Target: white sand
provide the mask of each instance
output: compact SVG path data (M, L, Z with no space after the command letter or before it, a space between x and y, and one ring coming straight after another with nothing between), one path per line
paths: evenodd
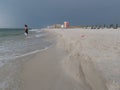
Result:
M96 30L80 29L64 29L66 30L60 29L48 29L50 30L45 30L55 35L57 39L57 43L56 47L53 47L41 53L36 54L31 60L24 65L23 69L22 78L24 82L24 86L22 90L120 90L120 62L119 57L120 59L120 30L116 29L112 30L112 29L107 30L107 29L100 30L100 29Z
M22 88L21 86L21 90L75 90L73 89L78 90L81 88L79 83L78 83L73 79L71 78L62 70L61 65L60 63L63 58L64 58L66 54L65 53L60 51L60 49L58 52L57 48L53 47L41 53L37 53L31 60L24 65L23 70L21 76L21 78L24 82ZM80 89L82 90L84 90L84 89Z

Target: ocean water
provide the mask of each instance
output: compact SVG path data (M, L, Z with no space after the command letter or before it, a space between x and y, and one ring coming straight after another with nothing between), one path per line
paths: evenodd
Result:
M14 80L16 79L13 79L15 74L17 74L19 70L18 68L20 64L18 63L21 61L15 61L19 59L15 59L21 57L22 57L27 55L41 51L42 51L48 48L52 45L52 41L46 39L47 33L46 33L41 29L31 29L30 28L29 33L27 38L24 34L24 29L19 29L21 28L17 29L16 28L12 29L6 28L1 28L0 31L0 90L19 90L18 86L20 86L16 83L19 82Z

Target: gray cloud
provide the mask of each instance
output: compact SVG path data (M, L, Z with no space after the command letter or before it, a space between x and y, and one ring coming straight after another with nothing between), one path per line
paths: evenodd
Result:
M120 1L118 0L1 0L0 7L0 27L4 26L9 27L22 27L26 22L29 26L34 27L38 27L52 24L57 23L61 23L66 20L71 21L69 22L73 25L90 24L103 24L120 23L119 18L120 20L120 14L119 10L120 6L119 5Z

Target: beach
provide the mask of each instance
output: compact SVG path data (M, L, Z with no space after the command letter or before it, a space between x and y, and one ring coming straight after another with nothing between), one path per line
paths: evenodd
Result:
M50 38L55 40L55 43L49 48L41 52L39 52L33 55L31 59L31 56L28 61L22 65L22 69L20 74L19 75L20 78L22 82L21 86L21 90L119 90L120 88L120 60L119 62L120 54L120 30L118 29L66 29L47 29L47 28L43 30L52 36L55 36Z

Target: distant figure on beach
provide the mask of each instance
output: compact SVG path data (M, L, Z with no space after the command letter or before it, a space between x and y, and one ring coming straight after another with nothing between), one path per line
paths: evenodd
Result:
M28 36L28 27L25 23L24 30L25 28L25 35Z

